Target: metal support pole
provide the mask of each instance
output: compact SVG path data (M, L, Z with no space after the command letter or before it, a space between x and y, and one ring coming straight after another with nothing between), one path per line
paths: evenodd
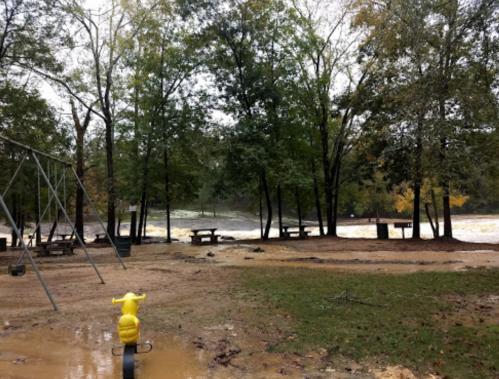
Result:
M69 163L56 157L50 155L27 146L15 141L3 136L4 135L0 135L0 140L2 140L6 142L19 147L29 152L33 152L37 154L45 157L54 161L61 163L65 165L68 165Z
M57 196L57 194L51 184L47 177L45 172L41 166L39 161L34 152L31 153L40 170L50 190L53 194L55 196L56 202L62 210L65 217L75 234L79 242L88 258L95 270L101 280L102 284L105 284L105 282L88 252L83 242L80 237L76 231L74 226L62 205L62 204Z
M107 231L100 217L91 200L82 183L73 167L71 165L71 168L79 185L83 191L88 201L91 206L93 211L97 217L110 243L115 251L116 255L120 261L120 262L124 269L126 269L126 267L118 252L116 247L110 236Z
M4 198L10 189L22 166L24 162L28 155L28 153L26 153L22 159L16 171L11 179L2 196Z
M18 229L2 197L0 195L0 204L10 223L14 231L18 237L21 242L24 252L28 257L43 287L53 306L55 311L58 311L58 308L42 276L37 267L35 262L22 238Z
M49 201L42 215L40 216L39 221L34 230L36 231L41 225L43 219L51 204L51 202L54 197L52 194L49 199ZM23 252L18 261L17 264L21 264L25 254L25 252ZM61 183L62 179L61 177L61 179L57 185L56 190L57 191ZM67 169L66 167L64 173L68 170Z

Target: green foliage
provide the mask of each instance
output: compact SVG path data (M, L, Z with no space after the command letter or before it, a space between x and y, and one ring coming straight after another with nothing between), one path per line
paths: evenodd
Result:
M16 87L11 83L7 83L0 87L0 102L1 106L0 119L0 134L6 137L38 150L48 152L63 159L68 160L66 153L71 146L71 140L68 134L67 126L59 123L53 108L49 106L36 90L28 90L22 87ZM26 160L21 171L5 199L12 211L14 202L16 202L16 210L22 214L28 223L34 220L37 207L38 185L37 178L38 172L33 160ZM27 151L3 142L0 152L0 167L2 168L0 178L0 186L2 194ZM48 191L42 177L41 181L42 187L41 194L43 198L41 203L46 205L46 200L48 196ZM73 182L67 180L67 190L70 194L73 189ZM63 170L59 165L58 170L59 179ZM46 163L44 159L39 157L44 168ZM51 165L52 173L54 175L54 165ZM18 215L14 215L15 220L19 220ZM55 176L50 176L53 183ZM60 193L62 199L62 189Z
M495 76L492 61L496 56L491 48L498 40L490 34L498 26L493 14L498 4L478 1L475 5L454 1L443 4L427 1L414 2L400 1L392 4L367 1L359 2L354 24L365 32L364 44L361 48L361 58L376 55L375 73L366 83L366 89L370 94L371 99L367 105L371 110L371 116L366 120L363 147L367 149L368 155L378 158L391 181L396 184L406 181L421 183L424 176L434 178L440 183L447 183L457 190L471 192L476 188L477 176L483 177L484 172L490 169L487 156L490 151L484 147L482 138L494 138L497 121L497 104L491 100L494 89L491 78Z
M486 204L497 202L496 180L499 176L497 145L498 141L499 38L496 1L459 2L409 1L334 1L227 0L137 2L112 0L106 3L101 13L87 10L81 2L64 3L5 0L5 11L0 18L1 127L13 139L51 150L74 147L52 111L29 86L36 83L27 73L38 74L65 89L85 111L92 106L92 125L87 136L87 185L100 202L138 203L145 193L162 205L167 202L166 181L171 202L212 201L245 195L253 205L258 203L260 180L269 191L269 204L276 201L277 186L281 188L285 205L305 216L315 209L315 185L323 208L330 216L334 201L340 213L372 214L378 206L389 212L394 204L393 187L407 182L411 188L428 177L438 188L448 184L453 192L473 196L462 210L486 209ZM113 159L116 167L109 172Z

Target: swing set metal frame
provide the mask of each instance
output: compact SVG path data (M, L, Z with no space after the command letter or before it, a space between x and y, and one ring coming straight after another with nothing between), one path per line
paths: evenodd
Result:
M35 228L37 232L45 215L50 208L52 200L55 198L55 204L60 208L67 223L70 225L71 229L97 274L102 284L106 284L94 262L87 250L84 243L79 235L76 231L75 226L72 222L66 211L66 198L63 205L57 194L59 187L63 181L65 182L66 173L70 171L73 173L78 185L83 191L87 200L91 207L105 233L107 238L120 262L125 271L126 267L120 256L115 245L106 229L87 192L79 178L72 164L50 155L42 152L0 135L0 140L4 142L20 148L26 151L9 183L0 198L0 205L6 216L23 249L23 251L16 264L21 265L25 255L27 256L55 311L58 311L58 308L24 240L4 200L5 197L12 186L22 167L26 160L32 157L49 190L49 198L48 203ZM41 165L39 159L39 155L56 164L60 164L64 169L59 181L56 180L55 187L51 184L49 177ZM41 193L38 193L39 198ZM38 201L40 205L40 199Z

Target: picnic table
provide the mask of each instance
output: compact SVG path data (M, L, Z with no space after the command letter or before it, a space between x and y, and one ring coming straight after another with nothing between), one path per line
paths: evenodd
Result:
M394 223L394 227L397 228L402 228L402 231L403 239L405 239L405 228L412 228L412 223L410 222L396 222L398 223Z
M73 234L58 234L59 237L62 237L62 241L63 239L64 241L67 236L72 237Z
M302 226L293 225L284 225L282 226L283 230L283 237L286 238L290 238L293 234L297 234L298 235L300 239L306 239L311 232L312 231L306 231L305 229L310 226L306 225L300 225ZM298 229L296 230L288 230L290 229Z
M203 239L209 239L211 244L212 243L218 243L218 238L220 237L219 235L215 235L215 230L216 232L217 228L208 228L204 229L191 229L191 232L194 234L189 237L191 237L191 241L192 245L201 244ZM208 234L197 234L201 232L211 232Z
M69 240L57 241L53 241L41 242L35 251L38 253L38 257L50 256L53 251L62 251L62 255L70 255L74 254L73 250L74 248L73 241Z

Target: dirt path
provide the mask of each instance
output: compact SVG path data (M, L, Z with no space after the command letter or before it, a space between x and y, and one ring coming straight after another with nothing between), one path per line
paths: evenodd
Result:
M329 237L313 237L305 240L293 239L271 239L265 242L266 245L278 245L290 247L297 251L310 252L340 252L344 251L363 252L388 251L401 252L431 251L436 252L482 251L484 250L499 251L499 244L485 243L476 243L464 242L456 240L425 240L399 239L381 240L369 238L351 238ZM245 241L237 241L237 243L252 244L260 244L264 242L256 240L247 240Z
M302 355L285 356L266 352L268 345L289 336L279 317L274 320L253 320L251 309L256 305L244 298L244 293L237 281L238 271L229 266L256 265L294 265L344 270L404 273L422 270L462 270L469 266L498 266L499 250L496 245L452 243L414 244L403 242L379 244L375 241L353 241L337 239L312 239L308 241L270 241L264 245L255 242L193 247L187 244L133 246L131 258L126 258L127 270L123 270L110 248L89 250L106 282L102 285L81 250L73 257L37 258L37 263L60 309L57 313L53 311L47 298L33 271L20 278L6 276L6 265L13 260L5 256L0 257L0 371L11 370L13 378L28 378L33 365L43 366L48 377L60 377L61 361L68 370L76 355L108 357L110 348L118 344L116 328L121 309L111 306L111 299L131 292L147 294L147 302L141 306L140 315L144 340L149 339L166 355L191 357L189 377L174 369L175 376L166 376L160 358L144 358L141 364L145 367L158 367L146 377L177 378L280 378L285 375L294 378L357 378L374 376L355 372L358 368L352 363L333 369L326 367L321 350ZM95 361L112 370L92 377L99 378L119 378L120 365L115 361L90 359L80 366L90 374L100 372ZM61 353L52 362L40 352L46 342ZM173 343L178 347L167 353L167 346ZM170 366L182 361L173 357ZM17 346L16 351L7 350L7 346ZM410 246L415 247L412 251L403 251ZM353 251L355 243L360 251Z

